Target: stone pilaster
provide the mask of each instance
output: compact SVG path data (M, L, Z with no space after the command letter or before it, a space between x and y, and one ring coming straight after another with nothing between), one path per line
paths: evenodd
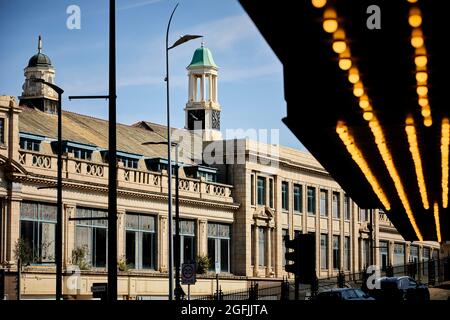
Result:
M202 256L206 256L208 254L207 241L208 234L207 233L207 220L199 220L198 223L198 254Z
M118 232L117 237L117 251L118 249L117 255L119 260L126 257L126 243L125 245L126 237L126 228L125 230L126 222L126 214L125 209L121 208L118 208L117 213L117 228Z
M160 215L159 218L159 226L158 230L160 231L158 235L158 239L160 251L158 253L158 262L159 270L162 272L167 272L168 270L168 231L167 227L168 223L168 219L167 216L164 216Z
M76 212L75 204L64 203L63 218L63 266L65 267L72 263L72 252L75 248L76 234L76 221L69 221L69 217L76 217L75 211Z
M6 232L7 236L6 249L6 259L9 264L16 265L16 260L14 252L16 243L20 237L20 211L21 199L15 196L11 196L9 200L7 211L7 219ZM15 184L13 183L13 189Z

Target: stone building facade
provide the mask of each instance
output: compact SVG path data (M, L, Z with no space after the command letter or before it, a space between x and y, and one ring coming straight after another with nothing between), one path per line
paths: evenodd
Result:
M182 262L197 260L199 256L208 256L214 263L210 273L198 276L198 283L190 288L193 295L212 294L215 290L214 264L219 263L222 291L247 288L249 281L280 281L286 274L284 270L284 236L294 237L298 233L314 233L316 238L316 266L319 277L333 276L339 271L357 272L370 263L369 214L373 220L373 241L375 265L403 264L411 259L428 259L438 254L440 244L428 242L411 244L404 241L383 213L377 210L361 210L310 154L282 146L274 146L250 140L220 140L220 106L218 102L218 69L209 50L203 46L196 51L188 68L189 94L186 109L186 127L175 131L180 138L180 178L181 252ZM29 250L29 260L22 274L21 289L22 297L37 298L53 296L55 287L54 244L56 216L56 116L54 110L54 96L44 85L33 83L32 77L40 77L54 83L55 72L49 58L42 53L40 43L38 53L31 58L26 69L24 91L18 103L15 97L0 95L0 262L11 271L17 270L16 247L20 240ZM167 214L167 148L163 145L146 145L142 143L166 141L166 127L144 121L131 125L118 124L118 255L123 262L118 281L119 295L128 298L144 297L163 298L167 296L168 227ZM92 283L106 281L107 225L105 221L72 221L73 217L105 217L107 213L107 143L108 121L63 111L63 241L64 295L79 298L90 298ZM191 147L200 138L201 151L222 148L224 161L218 163L196 162ZM201 123L196 128L191 118ZM76 260L80 253L85 258ZM241 160L228 162L232 158Z

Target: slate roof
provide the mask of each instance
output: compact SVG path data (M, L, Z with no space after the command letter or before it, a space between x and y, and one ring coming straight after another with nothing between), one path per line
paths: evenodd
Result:
M142 121L133 125L117 124L117 150L122 152L141 155L152 158L163 158L167 159L167 145L141 145L145 142L165 142L167 134L165 126ZM67 111L63 111L62 123L63 125L63 140L96 146L101 149L108 149L108 121L103 119L96 118ZM21 106L22 111L19 115L19 131L23 133L44 136L51 139L57 139L57 116L43 112L35 108L25 106ZM182 147L188 140L192 138L193 134L187 130L172 128L172 133L175 129L183 135ZM187 164L191 163L192 154L185 155L181 153L179 160Z

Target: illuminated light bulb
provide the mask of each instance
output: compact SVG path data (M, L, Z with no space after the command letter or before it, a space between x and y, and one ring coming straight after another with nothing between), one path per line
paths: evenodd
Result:
M429 101L427 97L420 97L418 101L418 102L421 107L425 107L425 106L429 105Z
M416 66L419 67L425 67L427 64L428 60L426 56L424 55L419 55L421 56L416 56L414 61L415 61Z
M418 0L406 0L410 3L417 3Z
M338 41L334 41L332 47L334 52L338 54L344 52L347 46L345 41L341 40L336 40Z
M363 118L367 121L369 121L373 119L373 112L371 111L365 111L363 114Z
M349 71L349 74L348 78L349 82L353 84L357 83L360 79L360 77L358 69L356 67L352 67Z
M363 95L360 97L359 104L360 108L362 108L364 110L370 107L369 99L367 95Z
M423 107L421 111L422 116L426 118L430 117L431 113L431 110L429 105L428 105L424 107Z
M420 26L422 22L421 12L420 11L417 7L414 7L410 9L408 21L410 25L410 26L415 27L415 28Z
M416 48L415 53L415 58L414 60L417 67L422 68L426 66L428 62L426 49L422 46L423 47Z
M417 28L413 30L411 40L411 45L415 48L419 48L423 46L424 44L424 40L422 30L419 28Z
M420 97L427 96L428 92L428 90L427 86L418 86L416 91L419 96Z
M426 127L430 127L432 124L432 118L430 117L426 117L424 120L424 124Z
M338 28L337 16L336 11L332 8L327 8L324 13L323 29L328 33L332 33L335 32Z
M354 84L353 94L357 97L361 97L364 93L364 88L362 82L356 82L358 83Z
M345 33L343 29L341 28L340 28L334 32L333 35L333 43L332 45L333 51L337 53L338 54L342 53L346 50L347 46L346 42L345 41Z
M343 70L347 70L351 68L352 63L351 59L347 58L344 58L339 60L339 67Z
M416 78L417 82L424 83L427 81L428 77L428 76L427 72L421 71L416 73Z
M328 0L312 0L311 2L314 7L317 8L322 8L326 5L327 1Z

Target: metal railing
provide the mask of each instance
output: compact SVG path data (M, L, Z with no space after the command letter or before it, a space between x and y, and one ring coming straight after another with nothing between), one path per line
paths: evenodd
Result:
M391 266L386 266L385 270L380 270L380 277L409 276L422 283L431 286L436 286L446 281L450 281L450 257L440 259L417 262L411 262L405 265ZM258 282L252 282L248 289L223 292L220 287L216 294L193 297L193 300L293 300L295 295L295 286L293 280L282 279L278 284L266 287L260 288ZM307 300L324 290L341 287L360 288L364 290L368 278L372 273L367 273L365 269L360 272L354 273L349 273L339 272L337 276L317 279L313 285L300 284L299 289L299 300Z

